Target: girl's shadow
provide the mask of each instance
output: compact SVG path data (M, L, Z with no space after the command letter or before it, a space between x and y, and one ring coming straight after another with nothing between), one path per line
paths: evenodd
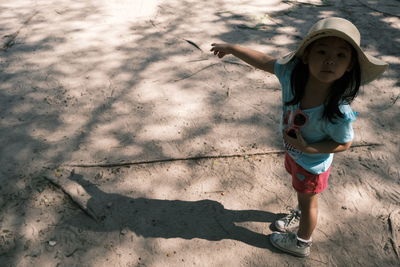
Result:
M143 198L133 198L117 194L103 192L95 185L88 181L81 175L76 173L71 175L69 179L73 180L81 185L91 197L87 203L87 208L97 215L100 219L100 223L83 223L76 220L70 220L68 223L78 228L99 232L118 231L125 229L133 232L144 237L173 238L182 238L186 239L199 238L213 241L225 239L237 240L256 247L273 249L269 243L268 236L255 232L240 226L234 224L238 222L273 222L278 218L279 214L255 210L229 210L224 208L219 202L211 200L190 201L172 200L163 200Z

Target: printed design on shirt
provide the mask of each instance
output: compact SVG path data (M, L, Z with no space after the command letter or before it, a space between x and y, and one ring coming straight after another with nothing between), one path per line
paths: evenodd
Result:
M283 114L283 123L285 129L289 123L289 119L291 114L291 110L287 110L286 113Z
M285 111L284 111L282 119L283 128L284 132L287 129L294 127L294 116L299 112L295 111L293 112L289 109ZM284 147L287 152L294 158L297 158L303 154L303 152L302 152L286 142L287 141L283 140Z

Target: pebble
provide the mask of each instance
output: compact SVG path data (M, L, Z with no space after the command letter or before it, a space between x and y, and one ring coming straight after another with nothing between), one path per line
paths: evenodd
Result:
M123 229L119 232L123 235L124 235L128 233L128 230L127 229Z

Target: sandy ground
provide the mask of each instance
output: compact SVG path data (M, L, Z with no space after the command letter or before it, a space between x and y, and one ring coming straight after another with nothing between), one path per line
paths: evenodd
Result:
M214 1L174 0L67 1L53 0L0 1L0 258L1 266L398 266L400 259L400 188L399 151L400 3L396 0L303 1L219 0ZM381 78L363 88L352 108L360 113L354 126L356 135L353 149L336 156L328 190L321 195L319 221L310 258L301 259L280 253L269 244L268 236L274 230L271 223L289 210L296 202L289 178L284 172L281 142L278 131L280 95L278 79L229 57L219 60L209 53L211 42L232 42L258 49L277 57L288 53L316 20L329 16L340 16L352 20L361 30L363 49L387 61L391 66Z

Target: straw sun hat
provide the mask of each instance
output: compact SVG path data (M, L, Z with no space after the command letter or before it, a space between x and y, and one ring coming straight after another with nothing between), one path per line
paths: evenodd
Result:
M385 71L388 65L386 62L367 54L360 49L360 33L356 27L349 21L345 19L336 17L329 17L331 18L326 18L319 21L312 26L308 33L295 51L278 60L278 63L285 64L289 62L294 56L298 57L302 56L306 47L313 42L318 39L325 37L333 36L341 38L345 40L355 48L357 52L361 70L361 83L365 84L374 80Z

